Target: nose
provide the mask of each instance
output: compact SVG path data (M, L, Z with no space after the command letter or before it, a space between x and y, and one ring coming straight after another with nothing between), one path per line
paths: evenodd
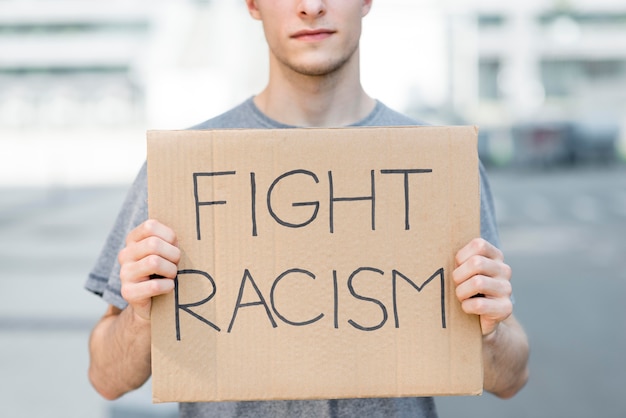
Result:
M326 5L324 0L301 0L299 4L299 14L303 17L318 17L324 15L326 12Z

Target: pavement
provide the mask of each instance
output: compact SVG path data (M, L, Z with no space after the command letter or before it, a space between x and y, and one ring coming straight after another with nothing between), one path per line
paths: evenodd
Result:
M470 416L475 417L580 417L626 418L626 362L623 357L626 352L626 188L626 172L623 167L595 167L564 170L492 172L491 176L499 218L502 244L506 259L513 269L516 315L526 329L531 343L530 379L527 386L512 400L502 401L488 394L478 398L447 398L439 400L440 417Z
M534 171L530 169L490 170L506 259L514 270L515 314L527 330L531 343L531 378L527 386L513 400L503 401L488 394L478 397L437 398L441 417L619 417L626 417L626 360L626 303L626 167L620 166ZM89 331L105 309L105 304L83 289L84 280L96 258L125 194L126 186L107 187L0 188L0 417L110 418L174 417L177 410L174 404L151 405L150 384L114 402L105 401L96 394L87 381L87 346Z
M84 281L95 260L125 195L125 187L97 188L34 188L0 189L0 416L8 418L35 417L58 418L140 418L149 416L163 418L177 416L177 407L172 404L151 405L150 385L115 402L104 401L91 387L87 378L88 353L87 346L90 329L104 312L107 305L83 289Z

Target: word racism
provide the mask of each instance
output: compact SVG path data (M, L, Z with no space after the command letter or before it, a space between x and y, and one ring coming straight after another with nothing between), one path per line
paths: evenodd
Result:
M281 314L280 301L276 296L276 291L282 280L288 280L296 275L303 275L315 281L316 277L311 271L294 268L281 273L273 282L269 294L269 305L258 286L251 272L247 268L243 273L236 302L233 303L233 310L227 332L230 333L233 329L237 316L241 309L259 306L263 308L261 312L266 315L269 322L274 329L278 326L275 316L284 323L293 326L304 326L316 323L326 316L323 312L310 319L302 321L291 320ZM188 269L179 271L175 281L175 310L176 336L177 340L181 341L180 311L184 311L218 332L222 331L221 327L191 310L210 302L215 296L217 292L216 283L212 276L205 272L198 270ZM384 272L379 269L368 267L361 267L352 272L347 279L346 283L351 297L377 306L380 311L381 319L377 324L360 324L351 319L346 322L356 329L363 331L374 331L383 327L388 319L388 310L381 300L360 294L355 290L354 281L365 280L373 275L385 276ZM441 327L446 329L444 268L440 268L420 285L395 269L391 272L391 287L392 305L395 328L400 328L399 312L397 299L399 279L407 283L420 293L430 282L438 282L440 292ZM211 288L210 294L200 301L190 303L179 303L179 286L182 276L191 275L204 277L210 284ZM333 308L334 328L339 329L339 284L337 271L332 270L334 310ZM244 302L242 300L247 287L252 289L256 295L257 300Z
M317 185L320 181L316 174L307 170L299 169L287 172L278 176L269 187L266 196L267 209L272 218L280 225L291 228L302 228L316 220L320 207L320 201L293 202L292 207L311 207L311 214L309 218L297 223L283 219L276 211L274 207L272 197L276 187L288 178L297 176L302 179L311 178ZM369 182L370 194L364 196L336 197L333 175L333 171L328 171L329 205L329 232L334 234L334 209L336 204L340 202L371 201L371 229L376 230L376 191L375 170L370 170ZM236 175L236 171L221 171L219 172L201 172L193 173L193 181L195 204L195 214L197 239L201 241L201 208L205 206L224 205L228 202L224 200L212 201L201 201L199 191L201 184L210 179L217 177ZM386 169L379 172L384 175L401 175L404 183L404 196L405 230L410 230L409 211L410 213L409 180L409 175L432 173L432 169ZM257 236L257 184L255 172L250 172L250 189L251 203L250 212L252 236Z

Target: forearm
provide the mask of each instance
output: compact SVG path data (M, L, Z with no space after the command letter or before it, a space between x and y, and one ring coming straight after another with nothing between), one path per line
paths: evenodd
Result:
M92 333L89 344L90 357L89 378L95 389L104 397L111 400L139 387L148 379L151 373L150 336L150 322L135 316L130 307L122 311L111 306L105 315L96 326Z
M510 398L523 388L528 379L528 368L529 346L525 332L512 315L499 324L495 332L483 338L484 389L502 398Z

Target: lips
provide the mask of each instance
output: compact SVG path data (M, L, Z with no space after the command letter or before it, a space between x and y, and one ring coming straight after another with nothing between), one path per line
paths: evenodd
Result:
M336 32L329 29L306 29L297 32L290 36L293 37L291 38L306 41L316 41L328 38Z

